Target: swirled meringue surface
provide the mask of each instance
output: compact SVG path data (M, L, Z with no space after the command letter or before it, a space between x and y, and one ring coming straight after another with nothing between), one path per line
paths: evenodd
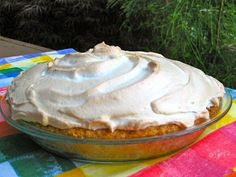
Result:
M49 125L63 129L75 127L80 127L95 130L97 129L108 128L113 131L117 129L133 130L142 129L148 127L176 122L180 122L187 127L194 125L194 121L200 116L209 119L209 114L207 108L214 104L219 104L216 98L223 97L224 91L223 85L218 81L212 77L205 74L200 70L178 61L168 59L159 54L150 52L139 52L123 51L119 47L109 46L104 43L100 43L85 53L73 54L66 55L53 61L54 62L40 64L24 72L14 80L8 91L8 97L11 104L12 120L21 119L32 122L37 122L45 125Z

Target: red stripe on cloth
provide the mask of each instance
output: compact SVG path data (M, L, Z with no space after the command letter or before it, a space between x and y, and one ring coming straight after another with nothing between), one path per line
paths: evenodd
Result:
M0 87L0 101L4 100L5 99L5 95L7 91L7 87Z
M4 121L5 121L0 113L0 123ZM1 96L0 94L0 105L2 100L3 101L4 100L4 96Z
M0 114L0 123L5 121Z
M0 137L2 137L18 133L20 132L5 122L1 122L0 125Z
M4 102L7 102L5 100L6 92L7 88L0 88L0 100L1 108L6 108L2 106L2 102L6 103ZM0 123L5 121L1 114L0 115Z
M11 126L6 122L5 121L1 114L0 115L0 137L2 137L18 133L20 132ZM1 105L2 110L3 108L4 113L10 112L6 109L6 107L2 105ZM2 94L2 98L0 94L0 101L3 101L3 99L5 104L5 93L3 96ZM2 91L6 91L7 88L0 88L0 92Z
M7 90L7 87L0 87L0 92L3 92Z
M205 176L212 177L219 177L226 176L232 172L232 170L236 165L236 122L235 122L220 129L207 136L200 141L184 151L174 156L167 160L162 162L146 168L130 176L131 177L155 177L160 176L165 177L169 177L173 176L178 177L186 177L184 176L199 177Z
M4 96L7 91L7 87L0 87L0 96Z

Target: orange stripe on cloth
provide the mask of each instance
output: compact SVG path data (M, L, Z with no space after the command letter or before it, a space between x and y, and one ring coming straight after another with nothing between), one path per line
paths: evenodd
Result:
M4 121L5 122L0 122L0 137L2 137L15 134L20 133L19 131L14 128Z
M225 176L228 177L236 177L236 173L233 169L232 173L231 173Z
M69 171L62 174L60 174L54 177L86 177L82 171L83 170L78 169L80 168L76 168L74 169Z

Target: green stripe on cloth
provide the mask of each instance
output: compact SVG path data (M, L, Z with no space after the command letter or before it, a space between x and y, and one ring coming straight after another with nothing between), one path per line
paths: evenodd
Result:
M15 68L12 68L1 70L0 71L1 74L5 74L11 72L21 72L22 70L22 69L14 67Z
M42 149L27 136L23 134L16 134L18 135L13 135L6 137L0 139L0 163L6 162L6 161L10 163L12 167L15 171L18 176L26 177L30 176L37 177L44 177L53 176L68 170L75 168L75 166L72 161L59 157L48 152Z

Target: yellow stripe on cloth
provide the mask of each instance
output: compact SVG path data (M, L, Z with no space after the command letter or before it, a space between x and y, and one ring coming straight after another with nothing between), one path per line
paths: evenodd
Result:
M156 163L160 162L169 158L179 152L187 148L188 147L176 152L159 158L132 163L114 164L87 164L80 166L75 169L65 172L57 176L58 177L101 177L126 177L137 172L142 169ZM236 100L234 100L232 104L232 106L229 112L220 120L206 129L203 134L202 134L198 140L199 141L200 140L207 135L212 132L222 127L235 121L236 121Z
M12 67L12 65L10 64L2 64L4 65L0 65L0 70L8 69Z
M148 164L146 164L143 162L131 162L131 163L113 164L89 164L82 166L78 167L85 173L86 177L96 177L101 176L112 177L116 177L127 176L132 174L148 166Z
M227 116L225 116L214 124L213 124L207 128L203 134L200 136L203 137L212 132L226 125L236 121L236 100L233 100L231 108L227 114L225 115Z
M35 63L48 62L54 60L52 58L46 55L44 56L42 56L36 57L32 59L30 60Z
M22 68L27 67L27 68L31 67L36 64L39 63L52 61L53 59L52 57L45 55L44 56L40 56L32 58L33 59L18 61L19 62L14 62L11 64L7 63L9 64L6 64L0 65L0 70L8 69L10 68L17 67Z
M113 164L87 164L74 169L61 174L56 176L57 177L98 177L102 176L116 177L127 176L132 174L148 166L148 164L146 164L143 162L135 162L131 163Z

